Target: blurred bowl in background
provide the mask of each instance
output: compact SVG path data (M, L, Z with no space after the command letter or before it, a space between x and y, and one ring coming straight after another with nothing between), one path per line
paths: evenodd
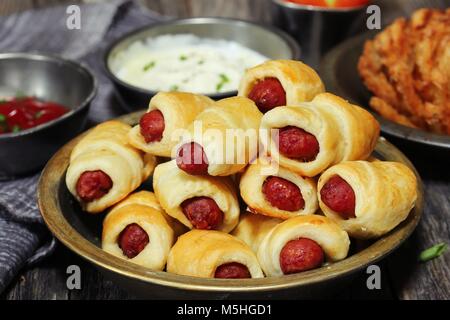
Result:
M15 133L0 134L0 180L12 179L18 176L33 172L43 167L50 157L63 145L81 132L85 124L90 103L96 94L96 80L89 70L75 62L52 56L30 53L0 53L0 87L3 91L3 95L7 95L5 87L14 95L18 92L25 96L32 96L44 101L52 101L62 105L72 110L54 120L38 126Z
M302 60L316 69L319 65L320 61L322 55L341 41L351 34L363 31L363 24L361 22L367 6L366 5L347 8L337 8L323 7L308 5L302 5L282 0L272 0L272 6L271 11L273 24L281 29L285 31L297 40L302 48Z
M138 87L125 82L118 78L114 72L112 66L112 62L118 53L126 49L135 42L162 35L187 34L191 34L201 38L217 39L233 41L243 46L253 50L271 59L300 59L300 48L296 42L289 36L283 32L275 28L235 19L223 18L191 18L189 19L180 19L154 24L137 30L127 34L112 43L106 51L104 58L104 63L107 74L114 84L118 98L124 108L128 111L136 111L147 107L151 97L158 92ZM214 100L236 95L238 91L231 91L212 94L206 94Z

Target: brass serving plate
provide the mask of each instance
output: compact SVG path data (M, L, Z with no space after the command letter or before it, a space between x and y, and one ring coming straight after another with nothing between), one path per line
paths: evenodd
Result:
M180 298L186 299L201 298L303 298L329 295L333 288L339 288L339 284L344 284L358 271L384 258L406 240L417 226L423 211L423 188L419 175L408 159L397 148L381 137L375 150L375 156L381 159L401 162L413 169L418 179L418 196L416 205L406 220L389 233L372 243L366 245L365 249L354 253L345 260L303 273L279 277L271 277L260 279L230 280L207 279L183 276L151 270L116 257L105 252L100 249L101 222L104 215L90 215L82 212L68 191L65 185L65 175L69 162L70 153L81 137L80 135L60 149L47 164L41 176L38 191L38 202L43 217L51 232L68 248L97 266L116 282L138 297L144 297L173 299ZM129 124L136 124L143 112L135 112L118 119Z

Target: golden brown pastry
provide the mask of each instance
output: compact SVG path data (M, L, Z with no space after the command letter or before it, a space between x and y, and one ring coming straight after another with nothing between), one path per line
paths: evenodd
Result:
M303 178L298 174L282 167L271 171L271 165L264 163L263 159L258 159L258 163L249 165L247 169L240 179L240 188L241 196L252 212L277 218L286 219L299 215L305 215L314 214L318 207L316 188L316 182L310 178Z
M219 231L192 230L179 237L169 254L167 265L167 271L175 274L198 277L209 278L261 278L263 275L256 256L248 246L242 241L233 236Z
M257 257L266 276L276 276L301 272L319 267L326 261L332 262L344 259L348 253L350 242L348 235L335 223L326 217L315 215L299 216L287 220L274 227L263 239L258 249Z
M176 237L188 231L188 229L181 223L167 214L160 205L154 193L149 191L138 191L140 192L135 192L127 196L126 198L115 205L112 210L116 210L124 206L131 204L136 204L149 206L161 212L166 219L168 223L174 231Z
M175 92L158 92L150 101L149 107L146 114L141 118L140 124L136 125L129 133L129 142L135 147L145 152L155 155L165 157L175 156L176 146L180 137L177 130L187 128L199 113L215 102L206 96L189 93Z
M229 232L237 225L240 211L239 205L233 181L228 177L196 176L190 175L179 169L176 164L175 160L158 165L155 170L153 181L153 187L158 200L164 210L172 217L176 219L189 228L219 230L225 232Z
M70 157L70 164L67 170L66 179L67 186L72 195L78 200L85 211L92 213L98 213L120 201L133 191L146 179L150 176L156 164L156 158L151 155L145 155L140 151L128 144L127 135L131 127L124 123L117 121L107 121L97 126L87 133L78 143L73 150Z
M194 122L189 126L188 133L182 139L181 146L177 154L177 165L186 172L193 175L229 176L240 171L256 156L258 147L258 131L262 115L252 101L243 97L233 97L218 101L214 107L208 108L198 115Z
M156 270L163 270L165 266L169 252L175 240L175 234L168 219L160 208L153 194L150 192L143 191L132 195L118 204L108 213L103 222L102 245L103 250L116 256L137 264Z
M268 217L263 215L255 214L250 212L246 212L241 214L239 223L235 229L230 233L234 236L245 242L253 251L256 254L261 243L265 236L277 225L284 220Z
M417 196L417 180L415 174L405 165L397 162L377 161L372 162L362 161L347 161L334 166L325 171L319 179L318 188L320 193L319 203L324 214L337 223L353 237L360 239L366 239L378 237L390 231L407 218L410 211L414 206Z
M266 112L275 107L289 105L296 105L301 102L310 101L318 94L324 92L324 86L319 76L313 69L299 61L287 60L271 60L247 70L241 81L238 95L250 98L254 101L262 112Z
M298 106L289 106L285 108L277 108L265 114L261 122L261 129L269 135L261 138L261 142L274 159L279 161L280 165L307 177L315 176L333 164L348 160L363 160L369 157L375 147L379 135L380 127L378 122L368 111L352 104L341 98L329 93L318 94L311 102L302 103Z

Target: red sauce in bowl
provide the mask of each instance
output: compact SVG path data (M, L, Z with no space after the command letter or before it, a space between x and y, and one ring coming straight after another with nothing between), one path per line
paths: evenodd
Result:
M369 0L284 0L284 1L302 5L308 5L321 7L336 8L348 8L357 7L369 4Z
M14 98L2 101L0 99L0 134L6 133L17 132L37 126L51 121L60 117L69 111L69 109L63 106L53 102L46 102L39 100L34 97L22 97L20 98Z

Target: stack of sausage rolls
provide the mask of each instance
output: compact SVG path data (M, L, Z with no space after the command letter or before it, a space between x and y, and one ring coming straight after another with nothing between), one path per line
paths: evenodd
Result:
M315 71L299 61L276 60L266 62L246 71L240 85L238 96L216 101L200 95L177 92L160 92L152 98L147 111L134 128L117 121L109 121L99 125L87 133L73 150L66 176L67 187L86 212L94 214L107 211L103 224L102 245L104 250L116 256L155 270L196 277L233 279L283 275L303 272L347 258L351 239L373 239L384 235L406 219L417 198L417 183L415 174L404 164L370 158L379 137L379 123L366 110L330 93L326 93L322 81ZM152 175L153 190L135 191Z

